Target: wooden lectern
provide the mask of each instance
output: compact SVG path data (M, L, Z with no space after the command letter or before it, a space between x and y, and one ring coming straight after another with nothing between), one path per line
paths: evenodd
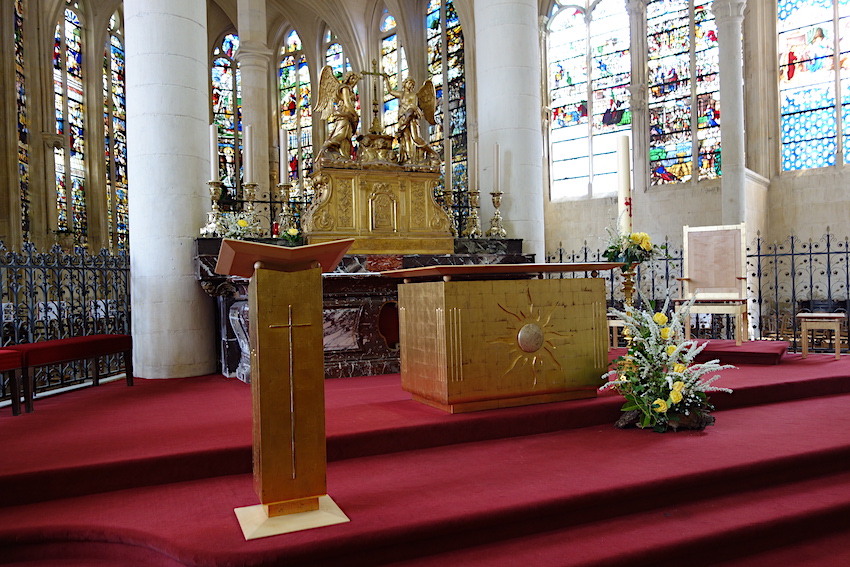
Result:
M215 272L249 278L249 329L251 352L254 486L261 504L234 509L246 540L346 522L347 518L327 494L323 350L322 293L321 273L333 270L352 243L352 239L291 248L244 241L223 239Z

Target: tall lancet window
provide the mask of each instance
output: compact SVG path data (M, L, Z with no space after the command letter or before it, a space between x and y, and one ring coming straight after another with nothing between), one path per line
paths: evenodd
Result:
M781 125L781 168L786 171L832 166L838 163L850 163L850 4L845 0L834 2L830 0L778 0L778 45L780 77L779 81ZM836 96L840 92L840 107Z
M466 203L464 195L468 187L468 151L465 80L464 38L459 18L452 0L430 0L427 11L426 24L429 76L436 89L438 104L435 114L436 124L430 128L430 141L433 148L443 157L447 168L443 178L450 178L452 190L456 197L453 201L461 205ZM451 144L444 144L447 136ZM457 208L459 217L462 209ZM459 224L463 219L455 219Z
M631 120L629 89L631 79L630 70L629 20L623 0L606 0L582 2L583 7L558 0L549 22L548 76L551 112L551 199L556 200L610 195L617 190L617 137L630 134Z
M402 82L408 75L408 67L404 51L400 44L396 28L396 19L384 9L380 24L380 30L381 34L379 67L381 72L387 75L383 98L383 124L385 133L391 135L395 133L395 129L398 119L398 101L394 95L388 94L388 91L398 91Z
M213 60L211 73L213 122L217 129L218 143L218 165L219 179L223 184L221 204L228 208L233 206L242 182L242 135L241 112L241 82L238 66L233 57L239 46L239 36L227 34L213 52Z
M29 129L27 111L26 85L24 69L24 5L23 0L15 0L14 7L14 36L15 76L17 127L18 173L21 213L20 221L23 241L27 243L30 239L30 210L29 187Z
M281 59L279 69L279 93L281 126L286 132L288 159L288 181L300 187L313 171L313 149L310 71L302 47L302 43L298 34L293 30L287 35L281 51Z
M692 0L650 0L647 6L648 60L648 96L651 185L657 185L688 182L717 178L721 173L721 152L719 100L719 53L716 26L711 9L711 0L696 2Z
M350 62L336 36L331 30L327 30L324 37L325 63L331 67L337 79L341 79L344 73L352 70Z
M85 115L82 56L83 46L82 27L80 19L78 2L69 0L63 12L63 17L54 30L53 75L55 113L55 130L61 141L54 150L54 157L57 221L57 230L61 233L68 233L72 235L75 248L85 247L87 239Z
M127 251L129 231L128 226L128 195L126 131L125 76L125 56L120 15L117 11L110 20L109 35L104 55L103 78L103 118L106 166L105 173L109 243L111 250Z

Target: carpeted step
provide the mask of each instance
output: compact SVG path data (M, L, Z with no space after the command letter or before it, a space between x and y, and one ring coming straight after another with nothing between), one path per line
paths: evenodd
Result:
M709 548L723 542L764 538L768 543L770 531L786 539L786 533L846 517L850 509L850 481L844 469L850 460L850 439L846 435L850 394L718 412L717 425L705 431L664 434L600 426L336 461L328 466L329 493L351 519L350 523L249 542L243 541L232 508L256 503L249 475L220 477L0 509L0 552L46 549L60 542L97 542L146 547L187 565L375 565L388 561L411 560L483 544L499 546L553 534L553 547L568 533L588 533L571 540L572 554L587 548L590 564L633 565L632 554L641 561L662 558L691 564L689 555L675 551ZM628 561L615 550L615 542L630 530L639 530L625 539ZM528 555L511 564L549 565ZM680 530L683 534L643 545L641 538L668 536Z
M544 525L540 533L493 542L487 544L395 563L396 567L434 567L446 565L463 565L467 567L511 567L517 565L538 565L572 567L666 566L677 567L685 564L691 567L724 565L753 567L754 563L800 567L801 563L791 560L794 544L801 545L810 538L820 538L827 534L847 537L847 532L834 532L846 526L850 508L850 472L702 500L698 491L691 492L691 502L675 506L665 505L666 493L659 492L659 507L644 512L629 514L561 529L547 530ZM821 567L845 565L850 553L821 555L817 558ZM778 546L785 549L781 552L764 552Z
M766 340L746 341L739 345L733 340L698 340L699 343L708 343L696 358L696 362L705 362L715 359L719 359L721 363L737 365L743 364L762 365L775 365L780 363L789 346L788 341L770 341Z
M0 507L159 484L251 472L250 386L216 374L212 376L162 381L139 379L131 389L117 382L39 400L37 412L16 417L0 415L4 457L0 461ZM614 423L623 400L612 393L591 399L452 415L415 402L401 389L398 375L326 380L328 455L330 461L564 430ZM837 361L830 355L811 355L804 362L798 354L789 354L779 366L750 365L722 372L718 384L734 388L734 395L716 394L711 399L719 410L850 392L850 356Z

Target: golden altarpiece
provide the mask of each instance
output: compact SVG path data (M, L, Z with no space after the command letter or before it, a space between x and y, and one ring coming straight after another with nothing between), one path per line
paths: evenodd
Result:
M349 72L339 81L327 66L322 74L316 109L334 123L331 133L314 160L316 169L312 178L314 198L302 221L302 231L310 244L349 238L355 238L350 254L449 254L455 252L450 215L435 199L435 189L440 182L441 159L419 135L419 120L424 119L433 124L436 99L433 86L429 80L415 93L412 79L405 80L401 91L391 91L399 98L399 116L395 137L385 134L376 115L368 133L357 137L357 156L353 156L351 140L359 121L351 91L359 76Z

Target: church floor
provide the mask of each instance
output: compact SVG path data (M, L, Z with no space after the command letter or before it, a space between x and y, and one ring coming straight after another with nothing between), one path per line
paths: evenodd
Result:
M352 521L347 524L244 542L232 508L257 503L251 480L250 387L219 375L164 381L140 379L132 389L118 382L36 400L35 413L12 418L10 408L0 408L0 565L235 565L642 565L847 565L850 551L850 357L786 354L778 366L744 365L723 372L717 384L735 389L734 394L714 394L717 424L702 432L656 433L612 428L622 402L617 396L454 415L412 402L395 375L327 380L328 492Z

